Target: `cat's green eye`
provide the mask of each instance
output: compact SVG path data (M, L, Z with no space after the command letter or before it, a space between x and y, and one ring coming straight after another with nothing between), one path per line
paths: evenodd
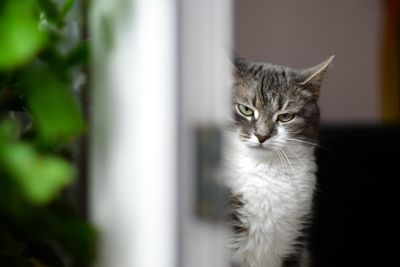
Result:
M277 121L284 122L288 122L292 120L295 116L295 114L291 113L286 113L278 115L277 119L279 120Z
M240 104L238 104L237 107L240 113L243 115L248 117L253 115L254 113L254 111L250 108L244 105Z

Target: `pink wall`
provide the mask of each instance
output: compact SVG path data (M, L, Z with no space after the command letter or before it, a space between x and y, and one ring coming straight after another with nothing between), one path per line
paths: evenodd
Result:
M332 54L336 55L333 66L330 70L322 92L320 101L322 112L322 120L326 123L367 123L380 121L379 102L379 60L383 12L382 0L250 0L235 0L235 49L242 56L249 59L287 65L299 68L311 66L325 59Z

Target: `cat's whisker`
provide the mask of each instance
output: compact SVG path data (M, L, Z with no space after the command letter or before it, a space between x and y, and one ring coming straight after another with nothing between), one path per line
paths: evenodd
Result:
M285 169L289 170L289 166L290 167L287 163L287 162L284 157L282 153L283 152L280 152L281 158L284 165Z
M286 138L286 140L291 141L302 143L308 144L319 148L324 149L324 150L334 154L338 154L337 153L326 147L320 145L320 144L307 141L300 139Z
M296 176L293 166L290 161L288 156L287 156L285 152L281 147L280 149L285 156L288 162L289 163L292 170L293 177L295 177ZM295 184L292 179L289 179L290 184L291 183L293 187L297 189L299 188L298 185ZM296 189L296 193L295 193L297 197L298 193Z
M296 141L298 142L307 144L315 146L321 146L317 143L315 143L307 141L301 139L287 138L286 138L287 140L292 141Z
M295 172L292 164L287 155L282 148L278 149L281 151L289 164L292 171L293 176L295 176Z
M306 143L314 146L330 153L333 155L334 155L339 159L343 161L346 161L343 157L342 155L335 151L319 144L306 141L298 139L286 138L287 141L290 141L302 143Z
M282 148L280 148L281 151L286 158L288 162L289 163L292 170L293 178L296 176L295 173L293 166L290 161L289 158ZM298 189L298 185L296 185L292 179L289 179L289 181L293 186L294 187L297 189ZM298 196L298 192L296 189L295 195L296 193L296 197Z
M304 161L300 158L296 152L288 147L286 147L289 151L290 152L296 157L303 167L305 167L305 165Z
M278 156L280 160L280 161L285 169L289 169L288 168L286 164L282 154L281 154L280 150L276 150Z

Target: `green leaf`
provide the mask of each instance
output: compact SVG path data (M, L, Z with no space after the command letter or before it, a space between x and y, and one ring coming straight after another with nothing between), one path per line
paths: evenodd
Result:
M5 228L4 230L4 226L0 223L0 251L10 255L17 256L23 249L23 244L22 244L15 239Z
M56 23L59 19L59 11L57 6L53 1L45 0L36 0L40 9L43 13L44 14L46 19L50 22Z
M10 119L3 121L1 121L0 126L0 149L3 142L6 142L11 139L15 138L20 130L20 127L17 122L14 121Z
M75 255L76 259L76 266L91 266L92 259L94 258L96 252L96 248L97 232L92 226L80 219L61 218L63 219L58 221L52 226L55 227L56 234L58 238L62 244L64 246Z
M76 101L70 92L61 85L51 84L46 83L39 87L37 85L30 89L28 96L28 104L33 115L40 134L43 141L50 143L61 141L68 141L82 133L84 129L84 121Z
M75 0L65 0L65 2L62 9L62 13L61 11L63 17L68 13L75 3Z
M59 191L65 186L70 183L75 175L75 170L69 163L55 156L47 156L39 155L30 145L22 143L7 143L1 145L0 160L4 168L17 183L20 187L26 198L35 204L41 205L47 203L54 198Z
M35 267L63 267L65 266L62 261L62 258L58 254L56 249L50 245L44 242L36 241L37 242L32 242L26 245L24 253L27 258L29 258L30 266Z
M88 60L90 51L89 50L89 43L87 42L81 42L75 47L74 47L66 58L66 63L70 66L75 66L83 63L86 64Z
M46 38L46 34L39 30L39 18L34 1L30 0L26 0L22 1L8 1L4 4L0 13L0 70L8 70L21 65L32 59L35 55L45 44Z

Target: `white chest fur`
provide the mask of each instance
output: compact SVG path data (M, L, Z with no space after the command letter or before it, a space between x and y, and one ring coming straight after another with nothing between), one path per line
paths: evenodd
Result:
M231 244L233 253L232 259L243 267L281 267L282 259L294 252L296 239L300 234L305 222L305 217L311 212L312 199L315 183L315 174L316 167L314 162L313 149L305 146L290 147L290 149L284 149L283 153L259 151L236 143L227 151L228 172L225 183L233 194L240 197L243 205L237 212L246 232L232 236Z

